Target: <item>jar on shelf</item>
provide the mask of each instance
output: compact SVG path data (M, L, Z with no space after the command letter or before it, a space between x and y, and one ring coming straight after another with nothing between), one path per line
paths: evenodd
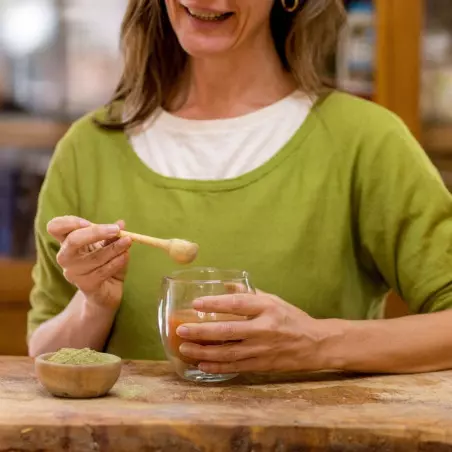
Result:
M374 91L375 57L375 21L374 6L371 0L352 0L348 6L348 14L347 23L342 32L339 43L337 55L337 84L340 89L367 98L372 98Z
M424 121L437 123L452 122L452 30L444 26L441 26L436 23L435 27L429 28L425 31L423 42L422 94L421 97L421 105L422 117Z

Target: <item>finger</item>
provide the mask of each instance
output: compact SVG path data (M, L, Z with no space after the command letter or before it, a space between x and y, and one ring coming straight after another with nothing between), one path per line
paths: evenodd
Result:
M249 293L241 293L237 294L204 297L197 299L193 302L193 308L198 311L203 312L226 313L244 316L256 316L262 313L268 305L268 301L266 297L259 296Z
M76 266L76 268L80 268L82 274L87 274L106 264L119 255L122 254L130 248L132 244L132 239L129 237L123 237L102 248L99 248L94 251L83 256Z
M103 244L101 245L106 246L107 246L112 243L119 239L120 238L119 236L111 239L105 240ZM125 223L123 220L119 220L114 223L117 224L119 226L120 230L124 230L125 228Z
M105 265L97 269L88 275L80 275L73 279L72 283L76 285L79 289L88 294L97 290L102 283L106 280L115 277L123 271L127 265L129 260L129 253L125 252L111 260ZM65 275L68 280L69 275Z
M104 281L112 277L117 275L117 273L123 270L127 266L129 259L129 254L127 251L114 258L106 264L100 267L93 272L93 275L98 278L102 281Z
M48 222L47 227L47 232L51 235L61 243L66 239L67 235L74 231L78 229L89 227L91 224L88 220L74 216L63 216L61 217L57 217Z
M177 328L176 333L178 336L191 342L208 341L222 341L241 340L253 337L255 328L253 321L246 320L244 321L207 322L197 323L187 323L182 325Z
M71 232L63 243L67 256L73 256L77 254L80 248L113 238L118 236L120 230L118 224L112 224L108 225L93 225L89 227L81 229Z
M205 373L214 374L244 373L247 372L263 372L268 370L268 360L264 357L256 357L248 359L227 363L217 363L203 362L199 364L198 368Z
M179 350L182 355L200 362L221 362L228 363L256 357L263 355L268 351L268 346L266 345L256 343L254 344L250 341L243 341L243 342L223 344L224 345L207 345L205 346L193 343L182 343Z
M241 283L238 283L228 282L224 284L226 290L228 294L243 293L251 293L252 289L245 284Z

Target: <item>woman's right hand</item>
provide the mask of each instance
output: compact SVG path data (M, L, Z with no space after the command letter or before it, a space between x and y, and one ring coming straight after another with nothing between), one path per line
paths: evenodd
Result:
M129 237L118 238L119 231L125 227L124 222L119 221L115 224L107 225L95 225L84 219L72 216L55 217L48 223L47 230L62 245L57 255L57 262L62 268L66 280L75 286L82 292L89 303L94 303L101 307L115 310L119 308L123 293L123 287L129 256L129 251L132 241Z

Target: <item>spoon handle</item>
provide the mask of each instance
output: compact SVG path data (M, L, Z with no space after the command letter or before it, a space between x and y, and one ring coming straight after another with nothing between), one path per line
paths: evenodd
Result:
M150 246L159 248L167 250L169 246L169 240L166 240L152 237L145 235L135 233L121 230L119 234L120 237L130 237L133 241Z

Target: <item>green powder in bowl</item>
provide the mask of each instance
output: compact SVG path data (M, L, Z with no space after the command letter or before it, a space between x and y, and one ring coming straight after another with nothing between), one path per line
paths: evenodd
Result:
M88 348L80 349L66 348L62 348L47 359L48 362L52 362L57 364L78 365L105 364L114 362L120 359L115 356L95 351Z

